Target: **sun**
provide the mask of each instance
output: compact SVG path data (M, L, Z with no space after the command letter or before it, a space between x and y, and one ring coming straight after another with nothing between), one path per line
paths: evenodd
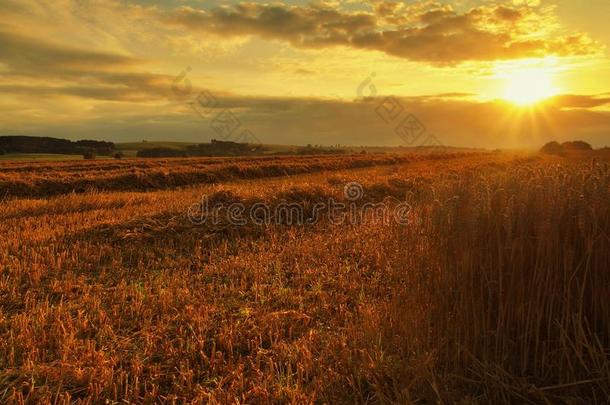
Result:
M506 74L504 98L509 101L521 106L527 106L557 95L559 91L555 86L553 82L553 73L550 69L527 67L521 68L517 68Z

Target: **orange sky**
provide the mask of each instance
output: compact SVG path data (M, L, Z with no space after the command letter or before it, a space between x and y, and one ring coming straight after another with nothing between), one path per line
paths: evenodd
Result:
M232 138L245 131L264 143L287 144L398 145L415 146L431 141L448 145L480 147L536 147L549 140L583 139L597 146L610 145L610 62L607 51L610 41L610 3L606 0L565 0L461 1L445 2L415 1L221 2L198 0L119 1L113 0L5 0L0 3L0 100L0 135L19 134L131 141L142 139L205 142L222 135L214 124L219 117L230 116L238 127Z

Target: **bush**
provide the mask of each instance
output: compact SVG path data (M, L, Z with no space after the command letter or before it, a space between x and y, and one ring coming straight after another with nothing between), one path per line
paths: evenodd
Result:
M6 153L6 151L2 148L0 148L0 155L5 155Z
M118 152L114 154L114 158L117 159L122 159L124 158L124 154L122 152Z
M589 151L593 150L592 146L588 143L583 141L570 141L564 142L560 144L557 142L553 141L549 142L542 147L540 151L543 153L560 155L566 152L571 151Z
M88 151L83 154L83 158L86 160L91 160L95 159L96 156L95 155L93 152Z
M546 143L541 149L540 152L550 154L561 154L564 150L562 146L557 142L555 141L554 141Z
M567 142L563 142L561 146L566 150L591 150L593 149L589 143L582 141L571 141Z

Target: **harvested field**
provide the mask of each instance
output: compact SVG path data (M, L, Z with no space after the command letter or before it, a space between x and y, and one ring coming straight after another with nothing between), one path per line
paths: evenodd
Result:
M71 162L15 163L0 162L0 196L33 197L50 196L74 192L79 193L87 191L140 191L171 188L202 183L215 183L223 181L241 179L252 179L318 172L324 170L352 169L380 165L388 165L418 161L457 157L465 154L453 152L439 153L425 153L394 155L311 156L303 157L218 158L136 159L115 161L107 160L94 162L80 161Z
M0 189L7 197L0 206L0 391L0 402L29 403L480 403L606 403L610 395L610 175L608 162L504 152L469 154L429 154L299 158L141 160L51 163L1 163ZM336 223L324 215L314 222L291 225L274 217L267 223L225 221L194 223L188 212L205 197L216 204L240 203L248 213L254 205L294 203L310 212L313 205L330 199L359 207L372 202L396 201L409 203L408 222L361 221ZM363 195L352 199L345 186L359 184Z

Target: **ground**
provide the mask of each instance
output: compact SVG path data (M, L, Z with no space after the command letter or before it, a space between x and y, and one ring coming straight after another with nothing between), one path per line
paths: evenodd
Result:
M0 248L0 402L33 403L186 403L357 403L544 402L602 403L609 397L610 289L610 170L602 156L559 157L517 152L429 153L395 155L262 158L136 160L80 162L1 163ZM307 214L330 199L359 209L368 203L381 203L388 216L335 221L325 214L310 223L291 223L277 216L260 225L251 219L238 223L219 213L217 222L201 221L202 200L221 208L240 203L247 213L258 203L272 208L293 202ZM408 206L397 221L395 215L400 207Z

